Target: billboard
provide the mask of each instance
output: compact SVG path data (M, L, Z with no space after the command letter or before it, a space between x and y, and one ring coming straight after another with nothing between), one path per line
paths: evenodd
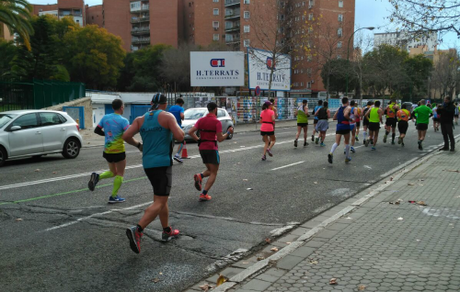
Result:
M201 87L232 86L244 86L244 52L238 52L218 51L216 52L190 52L190 67L191 87L199 86Z
M249 82L249 88L254 89L258 86L263 90L269 90L269 85L271 69L274 68L272 79L271 90L276 91L290 91L291 83L291 60L289 55L282 54L278 54L274 56L272 52L253 48L248 48L248 60Z

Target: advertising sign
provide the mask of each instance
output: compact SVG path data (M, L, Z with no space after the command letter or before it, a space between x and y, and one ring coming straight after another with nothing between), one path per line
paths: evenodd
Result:
M270 77L272 68L274 69L272 77L271 90L276 91L290 91L291 79L291 60L289 55L282 54L278 54L274 56L272 52L253 48L248 48L248 60L249 82L249 88L254 89L258 87L263 90L269 90Z
M238 86L244 86L244 52L238 52L219 51L215 52L190 52L190 69L191 87L205 87Z

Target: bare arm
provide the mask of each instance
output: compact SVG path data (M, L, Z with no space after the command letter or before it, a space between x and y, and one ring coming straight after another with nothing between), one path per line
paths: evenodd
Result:
M231 127L229 128L227 133L223 134L220 132L215 134L217 134L217 138L218 142L221 142L227 139L229 134L229 133L233 133L233 127Z
M330 111L328 108L327 112L327 116L329 120L330 118Z
M184 113L180 113L180 116L181 120L184 120Z
M196 131L199 129L194 125L189 131L189 135L196 141L200 140L199 139L197 135L196 136Z
M344 111L344 117L348 120L350 120L350 114L351 108L347 107L346 107Z
M382 109L379 109L378 111L380 122L381 123L383 123L382 116L383 118L383 113Z
M337 120L338 111L336 111L333 117L333 120Z
M139 134L140 126L140 120L144 121L143 120L144 116L135 119L131 126L124 132L122 137L125 142L131 145L137 147L141 152L142 150L142 143L134 138L134 137L138 132Z

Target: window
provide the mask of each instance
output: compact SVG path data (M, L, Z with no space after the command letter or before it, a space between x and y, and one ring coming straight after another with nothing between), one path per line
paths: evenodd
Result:
M337 55L337 59L341 59L341 55Z
M342 28L338 28L337 33L340 38L342 35Z
M219 27L219 21L213 21L212 26L214 27L212 28L218 29Z
M214 8L213 11L213 15L219 15L219 9L218 8Z
M340 8L343 8L343 0L339 0L338 5Z
M342 48L342 43L340 40L337 44L337 48Z
M218 0L213 0L214 3L218 3L220 1Z
M339 22L343 22L344 16L343 18L343 14L339 14L338 16L338 20Z
M250 4L250 0L244 0L244 4Z
M308 16L308 20L311 21L312 21L314 16L313 17L313 13L310 13Z
M302 6L305 6L305 1L303 1L302 4Z
M250 26L248 25L244 25L244 33L249 33L250 31Z
M19 126L23 129L34 128L38 126L38 123L37 118L35 113L31 113L33 114L27 114L22 116L15 120L12 124L12 126Z
M309 5L310 9L312 6L313 8L314 2L313 0L309 0Z
M226 115L224 110L220 109L218 109L217 118L225 117Z
M220 37L220 34L213 34L213 41L219 41Z
M243 45L244 43L244 47L249 47L250 45L250 40L249 39L245 39Z
M45 126L62 124L63 123L63 119L59 114L53 113L39 113L41 124L41 126Z
M310 89L311 89L311 86L312 82L308 82L307 84L307 88Z
M141 3L140 1L138 2L131 2L130 5L131 11L141 10Z
M244 17L245 19L249 19L250 17L250 12L248 11L244 11Z

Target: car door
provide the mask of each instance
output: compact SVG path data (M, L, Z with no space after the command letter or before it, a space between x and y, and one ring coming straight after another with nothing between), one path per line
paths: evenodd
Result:
M40 112L39 115L40 125L38 129L41 131L43 139L43 147L45 152L55 151L63 149L63 144L65 140L66 136L66 127L63 121L59 114L51 112Z
M8 137L10 148L11 156L16 156L32 154L39 153L43 152L43 138L42 133L38 127L39 123L38 122L36 113L29 113L19 117L8 126L8 131L9 133ZM22 128L15 131L11 131L11 127L15 126L19 126Z
M221 109L218 109L217 118L221 121L222 125L222 131L225 133L228 127L228 119L226 117L225 111Z

